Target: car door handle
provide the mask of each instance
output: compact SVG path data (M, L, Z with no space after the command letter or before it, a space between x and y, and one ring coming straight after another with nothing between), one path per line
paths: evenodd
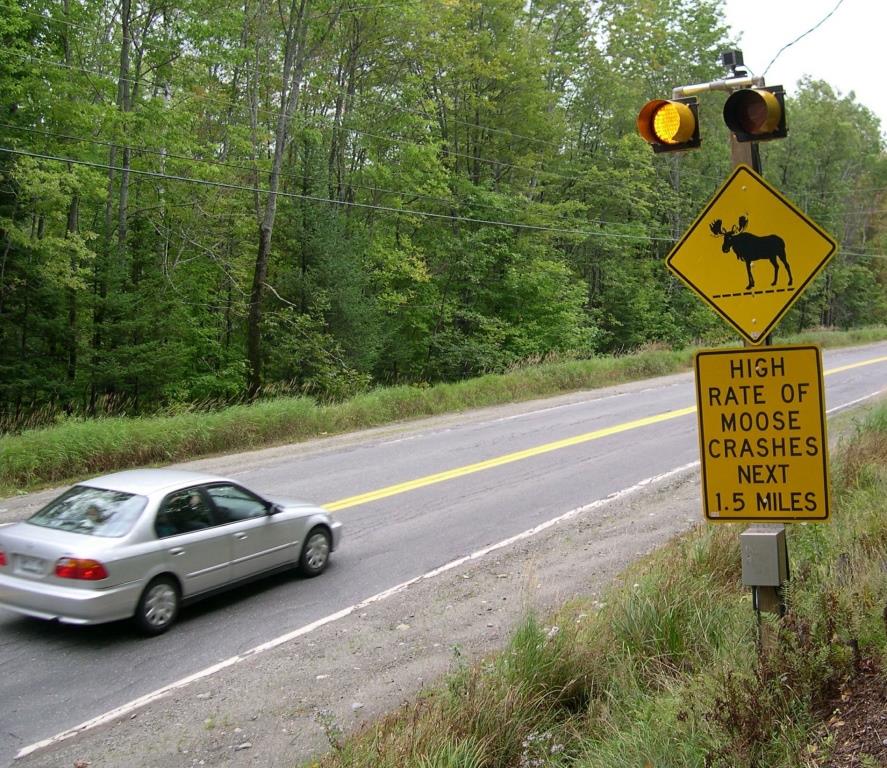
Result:
M173 556L180 556L185 554L185 549L178 547L169 550L169 553Z
M236 533L235 535L234 533L234 538L238 540L244 540L248 538L248 534L244 533Z

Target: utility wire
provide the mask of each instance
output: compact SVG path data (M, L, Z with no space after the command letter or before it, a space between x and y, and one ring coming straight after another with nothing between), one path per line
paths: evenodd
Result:
M591 186L593 188L601 188L609 186L609 182L603 181L592 184L584 177L564 174L553 171L501 162L493 159L479 158L462 153L447 151L448 156L466 158L473 161L494 164L501 168L511 168L544 177L552 177ZM112 75L23 54L7 51L8 55L46 65L108 79L113 79ZM354 133L368 135L393 144L400 142L404 145L425 148L429 146L400 137L384 136L357 129L339 125L340 129ZM248 105L203 95L192 94L186 95L196 99L221 106L245 109ZM156 83L144 79L118 78L122 81L155 87ZM257 108L256 112L277 118L283 110L270 110ZM721 180L697 174L696 178L716 184L720 184ZM289 115L290 120L294 115Z
M1 128L69 141L128 150L132 152L185 161L194 164L203 164L254 173L264 173L268 171L258 166L245 166L219 160L182 155L166 150L160 150L139 146L122 144L118 142L89 138L19 126L6 123L0 123ZM349 181L345 186L351 189L363 190L432 201L454 206L460 206L467 203L479 207L500 210L498 206L472 201L438 197L409 190L396 190L353 183ZM281 172L280 177L299 181L308 180L330 182L327 176Z
M525 141L532 142L560 149L559 143L520 134L503 129L486 126L479 126L474 123L448 116L448 121L455 124L478 128L484 132L495 133ZM431 119L438 120L437 116L424 110L402 107L392 103L367 98L364 94L360 98L361 103L367 103L386 107L405 114L411 114ZM90 32L94 31L91 27L62 19L50 17L31 11L22 11L23 14L32 16L43 20L55 22ZM216 66L220 63L206 56L183 52L178 58ZM262 70L240 64L236 65L237 71L252 74L258 77L266 77L272 74L270 69ZM177 53L172 47L155 46L155 49L168 54ZM403 6L390 5L365 6L364 9L371 9ZM121 40L137 43L141 41L131 37L121 36ZM404 3L404 5L415 5L412 3Z
M817 196L848 195L859 194L870 192L878 192L887 190L887 186L881 186L879 187L853 188L848 190L832 191L825 191L813 193Z
M480 125L448 116L448 122L476 128L482 132L499 134L522 140L562 149L560 144L488 126ZM582 178L545 170L529 168L515 164L510 164L460 153L449 152L450 156L499 165L504 167L576 181ZM360 103L373 104L406 114L413 114L436 121L439 117L424 110L401 107L393 103L371 99L361 94ZM398 142L421 147L426 145L416 143L406 138L376 134L343 123L339 129L364 135L381 141ZM53 22L92 32L92 28L68 20L24 10L20 13L49 22ZM11 55L34 60L52 66L62 67L101 77L113 78L112 74L105 74L56 62L38 59L9 51ZM840 0L831 12L805 33L781 49L771 61L764 73L768 70L782 52L819 27L834 14L844 1ZM404 2L375 5L357 6L342 10L343 14L383 8L411 6L418 3ZM225 106L243 109L247 105L221 100L202 95L203 100ZM270 70L259 70L237 64L237 70L264 77L270 74ZM199 55L183 53L182 58L212 64L219 63ZM151 87L156 86L154 81L119 78L134 83L140 82ZM415 197L443 200L430 196L386 190L394 194L411 194ZM262 113L275 117L280 113L269 110L259 109ZM383 188L361 187L352 184L354 188L374 189L385 192ZM173 53L173 49L157 46L161 51ZM712 180L701 175L697 178ZM128 38L133 42L140 42L134 38ZM326 116L316 115L317 119ZM826 194L842 194L835 192Z
M762 77L765 77L769 69L782 53L790 47L817 29L829 19L838 9L842 5L845 0L839 0L833 8L828 14L812 27L798 37L782 47L771 60L763 72Z
M1 128L69 141L105 147L115 147L137 153L147 154L167 159L176 159L192 164L201 164L252 173L263 173L267 170L256 166L247 166L206 158L201 158L175 153L168 150L161 150L109 141L25 127L7 123L0 123ZM446 198L425 194L410 190L395 190L374 186L357 184L349 180L343 186L356 190L362 190L372 193L381 193L430 201L452 206L468 205L475 208L483 208L500 211L501 207L473 200ZM307 179L329 183L329 177L313 174L302 174L281 172L281 178L303 181ZM845 217L856 217L881 213L879 209L849 209L840 214ZM587 218L584 222L604 225L612 224L612 221ZM879 191L887 188L883 187L871 187L861 191Z
M561 234L575 234L587 237L607 237L647 242L662 242L673 243L675 238L656 237L555 227L466 217L407 209L337 200L315 196L280 191L276 193L281 197L362 209L376 210L397 215L407 215L485 225L506 227L524 230L550 232ZM55 156L0 147L0 151L9 154L122 172L164 180L191 183L216 188L267 194L271 190L227 183L140 170L64 157ZM863 253L840 250L841 255L863 258L887 258L887 255L878 253Z
M589 184L588 180L580 176L564 174L553 171L501 162L493 159L479 158L463 153L457 153L447 150L448 156L464 158L484 163L493 164L499 167L525 171L538 176L559 178L568 181ZM8 55L46 65L108 79L114 78L112 75L23 54L7 51ZM344 131L366 135L394 144L401 141L403 145L425 148L429 145L398 137L383 136L359 129L339 126ZM196 99L221 106L245 109L248 105L198 94L186 94ZM158 84L143 79L119 78L121 81L141 84L154 87ZM276 118L281 114L282 110L269 110L257 107L257 112ZM708 177L697 174L697 178L715 183L721 183ZM608 182L602 181L591 186L599 188L609 186ZM290 120L294 115L289 115Z
M510 227L516 229L580 235L588 237L608 237L649 242L673 242L675 238L667 238L573 229L484 219L421 211L403 208L338 200L289 192L279 191L275 194L281 197L362 209L375 210L401 215L406 215L494 226ZM266 194L271 194L270 190L262 188L154 172L122 167L71 158L31 152L4 147L0 147L0 151L9 154L121 172L169 181L192 183L215 188Z
M447 150L447 155L487 164L491 164L499 168L507 168L524 171L531 174L560 178L571 181L579 181L581 177L567 175L538 168L533 168L513 163L507 163L487 158L478 158L472 155ZM114 79L116 76L91 70L12 51L7 51L6 54L30 62L83 73L106 79ZM343 126L338 128L353 133L366 135L390 143L402 142L404 144L419 147L428 146L400 137L389 137L371 133L365 130ZM204 95L189 94L194 98L223 107L242 109L248 106L230 100L218 99ZM159 84L150 80L116 77L118 81L140 84L154 88ZM257 112L276 119L284 110L270 110L256 107ZM295 115L287 115L288 119L292 119Z
M7 50L8 55L35 63L95 76L101 78L111 80L109 84L116 88L116 80L155 88L159 83L150 80L133 78L124 78L114 75L41 58L28 54L22 54ZM509 168L541 176L552 177L574 182L589 183L583 177L510 163L488 158L478 158L473 155L446 150L447 156L463 158L471 161L494 165L500 168ZM331 118L319 115L302 117L326 118L328 127L367 136L393 144L400 143L404 145L424 148L428 146L402 137L381 135L343 124L339 126L329 125ZM189 94L182 88L182 93L199 100L222 107L240 109L246 109L249 105L228 100L215 98L205 95ZM283 110L272 110L256 107L256 112L275 118L279 117ZM720 184L720 180L716 180L700 175L696 176L701 179ZM498 130L477 125L478 129L493 131ZM601 182L593 186L600 187L607 186L607 182ZM295 115L287 115L288 119L292 119ZM468 125L474 125L465 121L461 121ZM432 115L424 115L435 119ZM518 134L507 134L514 136Z
M4 123L0 123L0 127L22 132L75 142L128 150L134 153L142 153L169 159L176 159L195 164L200 163L216 167L228 168L253 173L264 173L268 171L259 167L245 166L207 158L197 158L167 151L78 136L47 131ZM417 199L422 199L458 207L465 205L499 211L501 207L473 200L444 198L407 190L397 190L357 184L349 182L344 185L351 189L378 192ZM299 181L307 179L329 183L327 176L281 172L279 177ZM584 222L605 225L614 223L606 220L586 218ZM525 202L532 202L524 198Z

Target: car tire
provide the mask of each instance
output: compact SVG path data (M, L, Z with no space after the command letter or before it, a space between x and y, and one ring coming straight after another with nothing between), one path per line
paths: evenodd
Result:
M149 636L159 635L167 631L177 618L181 601L180 590L176 581L170 577L160 576L151 581L145 589L138 603L134 617L135 622L140 631Z
M299 560L299 571L308 578L320 575L326 568L329 561L329 556L331 548L331 540L329 532L324 528L319 526L311 529L307 536Z

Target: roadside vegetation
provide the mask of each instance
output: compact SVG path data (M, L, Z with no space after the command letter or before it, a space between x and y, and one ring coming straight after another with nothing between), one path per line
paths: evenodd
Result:
M863 727L883 717L887 661L887 414L886 404L872 410L834 452L833 479L835 502L831 524L789 526L789 548L793 578L787 592L788 614L778 622L778 647L762 660L756 649L757 634L749 590L742 587L737 525L702 526L634 566L602 601L573 602L546 619L529 615L501 653L473 666L460 665L434 690L345 740L336 728L327 729L332 749L314 768L499 768L640 768L645 767L804 768L886 765L885 732Z
M271 399L214 410L197 410L143 417L63 418L54 425L0 436L0 497L82 477L130 467L184 461L223 452L253 449L372 427L403 420L589 389L686 370L692 363L693 349L671 350L651 346L630 354L586 359L551 360L516 367L504 374L491 374L454 383L379 388L340 402L327 403L307 396ZM875 327L843 332L816 331L788 341L816 342L826 347L865 343L887 338L887 327Z
M723 324L661 265L664 257L730 174L729 133L721 118L726 93L714 91L699 99L702 146L681 155L654 153L635 129L640 106L682 84L711 82L726 75L720 54L738 45L720 0L449 0L445 2L320 0L278 2L0 0L0 420L34 428L66 416L150 416L165 408L212 401L232 405L276 393L340 401L379 386L447 383L507 370L529 357L606 355L654 342L676 349L717 335ZM786 85L787 138L760 144L764 176L842 246L782 321L786 333L817 326L848 328L887 322L884 209L887 156L880 120L868 107L823 81L806 78ZM735 291L747 284L745 265L712 236L705 259ZM762 234L768 223L751 217L748 231Z

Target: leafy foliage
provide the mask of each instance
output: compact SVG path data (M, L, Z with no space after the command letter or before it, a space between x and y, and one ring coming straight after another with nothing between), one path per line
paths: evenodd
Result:
M680 84L721 77L717 53L730 45L718 1L534 0L353 5L340 0L280 3L250 0L236 7L207 0L122 0L120 4L2 0L0 18L0 381L0 408L6 424L33 420L35 414L140 414L185 404L238 401L262 393L310 394L324 400L340 400L375 384L453 381L554 354L582 357L659 342L723 341L723 325L665 273L660 261L728 171L718 95L701 102L706 139L698 152L655 159L633 129L639 104ZM867 109L823 83L804 81L790 99L790 137L767 148L764 167L772 181L842 241L842 253L790 315L787 331L822 325L848 327L887 320L883 220L884 158L879 126Z

